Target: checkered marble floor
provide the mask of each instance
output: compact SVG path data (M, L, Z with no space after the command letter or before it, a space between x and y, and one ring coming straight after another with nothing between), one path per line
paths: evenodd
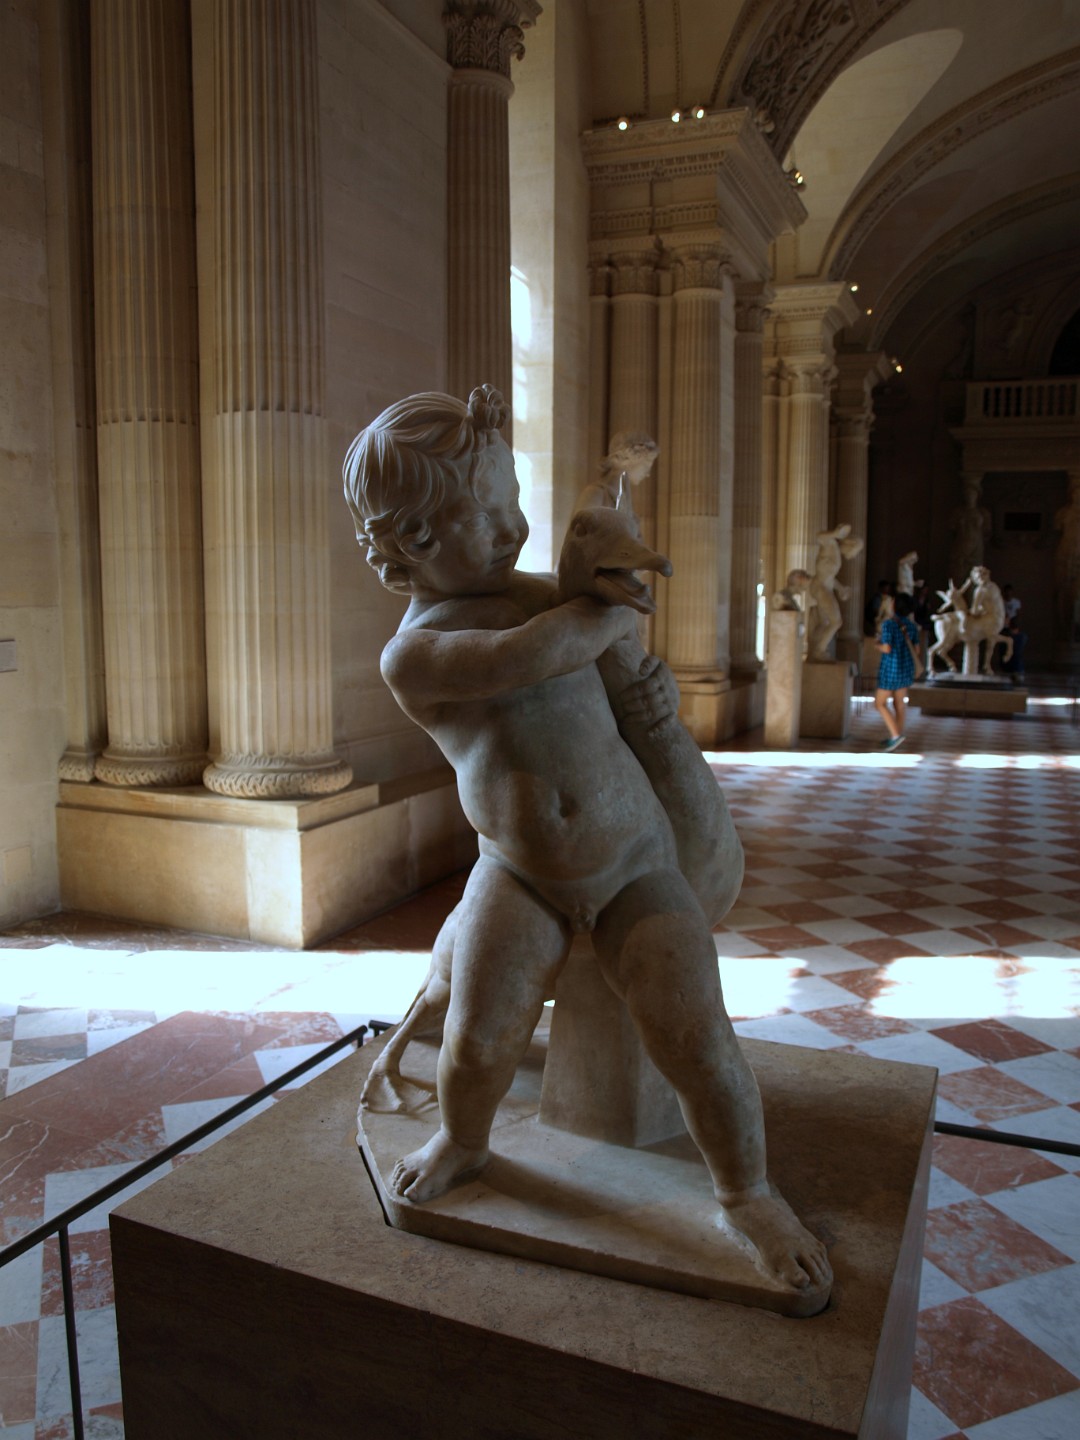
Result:
M851 734L844 742L804 742L796 752L764 752L753 733L711 757L743 839L748 864L742 894L716 936L728 1008L741 1034L937 1066L940 1073L938 1118L1033 1137L1029 1148L936 1136L909 1440L1074 1440L1080 1433L1080 1158L1038 1150L1037 1139L1080 1143L1080 742L1075 708L1046 693L1020 718L979 721L911 715L904 748L880 754L881 726L867 700L855 700ZM371 1016L397 1019L420 981L438 923L461 893L460 876L327 945L303 955L69 915L54 916L0 936L0 1243L8 1243ZM0 1271L0 1433L15 1440L65 1440L71 1433L55 1240ZM74 1227L71 1240L88 1433L102 1440L123 1435L105 1214L92 1212Z

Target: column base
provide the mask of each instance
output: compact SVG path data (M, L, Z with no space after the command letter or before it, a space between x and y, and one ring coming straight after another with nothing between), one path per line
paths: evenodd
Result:
M739 733L754 728L762 723L765 703L765 682L763 670L751 675L740 675L712 680L685 680L676 675L681 697L679 714L696 743L703 748L711 748Z
M198 784L206 764L206 754L132 756L114 753L108 749L94 762L93 778L103 784L118 787L134 788L157 787L177 787ZM62 778L82 778L64 776Z
M61 783L57 818L61 903L68 908L298 949L319 943L473 861L476 854L475 834L462 815L452 772L443 768L385 786L356 784L334 796L303 800L243 800L214 795L201 787L119 790L96 784Z
M295 799L335 794L349 786L353 778L350 766L332 754L308 763L299 759L271 759L254 756L221 757L195 777L212 793L235 798L266 799Z

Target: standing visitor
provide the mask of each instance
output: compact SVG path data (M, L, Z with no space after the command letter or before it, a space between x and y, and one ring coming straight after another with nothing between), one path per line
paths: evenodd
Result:
M914 602L911 595L902 593L886 600L880 615L881 625L877 648L881 652L874 703L886 726L889 735L880 747L887 751L895 750L904 743L905 714L908 689L915 677L919 633L911 617Z

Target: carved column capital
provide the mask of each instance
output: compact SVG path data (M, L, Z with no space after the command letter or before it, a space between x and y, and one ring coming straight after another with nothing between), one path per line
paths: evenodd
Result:
M738 333L763 335L768 311L768 300L764 295L736 295L735 314L736 329Z
M542 10L537 0L449 0L442 16L447 32L447 60L455 70L465 69L487 71L509 80L511 58L521 59L524 54L524 29L533 26Z
M612 257L610 266L611 294L615 296L632 295L657 295L657 253L651 249L645 250L621 253Z
M732 272L728 258L717 246L704 244L682 246L672 252L673 288L675 292L692 289L720 289L725 275Z
M820 398L827 398L830 384L835 375L835 367L829 363L822 364L818 361L801 364L788 361L785 365L784 372L789 392L792 396L814 396Z
M612 267L607 261L600 262L592 261L588 266L589 298L606 298L611 293Z

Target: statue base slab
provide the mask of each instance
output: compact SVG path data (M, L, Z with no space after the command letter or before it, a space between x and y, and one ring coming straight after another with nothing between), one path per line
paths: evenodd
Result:
M807 662L802 666L802 677L799 731L800 736L811 738L846 739L850 732L855 666L849 662Z
M902 1440L906 1437L936 1071L835 1052L746 1042L765 1098L772 1170L781 1189L829 1243L835 1279L830 1305L819 1317L800 1319L449 1243L389 1227L354 1142L356 1105L377 1045L366 1046L119 1207L112 1217L112 1248L127 1440L234 1440L237 1435L335 1440L360 1428L369 1440L457 1440L462 1434L552 1440L587 1431L592 1440L671 1440L694 1433L792 1440ZM567 1210L588 1211L587 1197L567 1191Z
M981 717L1026 713L1029 690L996 676L969 676L949 674L935 677L933 681L913 684L909 690L909 704L929 714Z
M388 1184L397 1160L425 1145L439 1127L434 1098L438 1043L415 1042L406 1053L405 1078L433 1099L415 1113L380 1114L360 1109L358 1140L390 1224L412 1233L693 1295L759 1307L792 1317L818 1314L828 1301L828 1288L796 1291L761 1272L742 1240L720 1226L709 1174L693 1141L686 1134L639 1149L601 1141L539 1122L540 1092L536 1083L546 1055L543 1032L539 1030L511 1093L502 1104L491 1136L492 1157L480 1176L420 1206L396 1196Z

